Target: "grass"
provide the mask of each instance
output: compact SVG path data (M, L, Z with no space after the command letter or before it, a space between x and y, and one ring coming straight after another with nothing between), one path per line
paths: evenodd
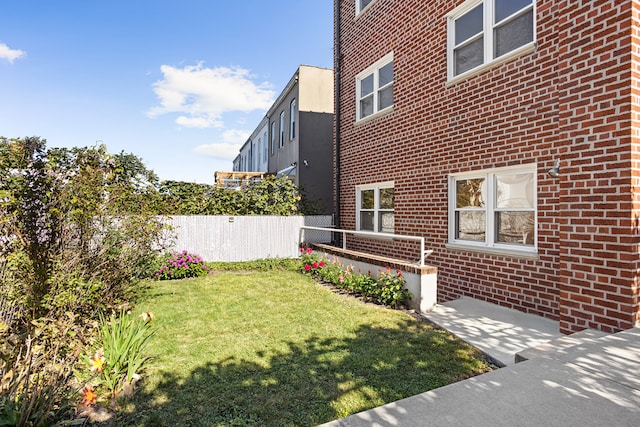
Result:
M291 271L221 272L206 277L176 281L154 282L147 300L140 305L140 310L154 312L159 329L150 346L157 357L142 386L131 399L122 403L122 409L115 424L146 426L228 426L312 426L455 382L492 369L478 351L441 330L414 319L406 313L368 304L331 292L308 277Z

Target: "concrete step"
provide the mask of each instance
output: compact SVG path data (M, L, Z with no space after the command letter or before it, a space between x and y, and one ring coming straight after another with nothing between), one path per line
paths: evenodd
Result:
M553 358L553 355L564 351L571 348L586 344L592 343L609 334L598 330L590 329L586 329L578 332L552 340L534 347L523 350L515 354L515 363L518 363L535 358L542 357Z

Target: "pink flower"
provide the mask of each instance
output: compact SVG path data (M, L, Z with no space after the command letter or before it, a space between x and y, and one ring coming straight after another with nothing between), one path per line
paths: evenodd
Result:
M342 283L344 283L344 279L345 280L343 275L341 273L339 276L339 281Z
M313 262L312 265L312 266L314 269L318 268L318 264L317 262Z
M324 267L325 265L324 261L320 261L319 265L320 267Z
M312 252L312 248L310 247L308 248L307 248L306 252L307 254L311 254Z
M300 253L304 253L305 251L306 250L302 247L299 249Z
M305 267L304 267L306 271L310 271L311 267L309 264L305 264Z

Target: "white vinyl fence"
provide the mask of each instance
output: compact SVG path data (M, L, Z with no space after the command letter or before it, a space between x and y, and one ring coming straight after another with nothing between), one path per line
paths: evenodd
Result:
M186 250L199 255L206 261L223 261L230 262L255 260L269 258L293 258L298 256L298 242L301 226L332 227L332 215L320 216L205 216L172 216L167 221L173 228L174 239L170 251ZM331 232L317 232L304 238L306 242L327 243L331 242Z

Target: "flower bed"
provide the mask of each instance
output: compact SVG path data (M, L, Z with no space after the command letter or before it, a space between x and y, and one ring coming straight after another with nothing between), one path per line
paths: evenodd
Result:
M319 259L329 259L338 261L347 266L353 266L353 270L362 272L375 271L379 272L384 271L389 267L390 272L400 272L405 282L404 286L413 296L408 303L410 307L421 312L427 312L433 309L437 302L437 268L430 265L421 266L411 262L357 251L349 250L329 245L315 243L311 245L312 253L318 254Z
M302 273L311 275L323 281L373 302L395 308L406 305L414 296L406 289L406 280L400 270L393 271L388 265L385 269L379 269L375 275L369 269L366 273L355 269L353 265L344 266L335 255L331 261L313 252L312 248L300 248L299 269Z

